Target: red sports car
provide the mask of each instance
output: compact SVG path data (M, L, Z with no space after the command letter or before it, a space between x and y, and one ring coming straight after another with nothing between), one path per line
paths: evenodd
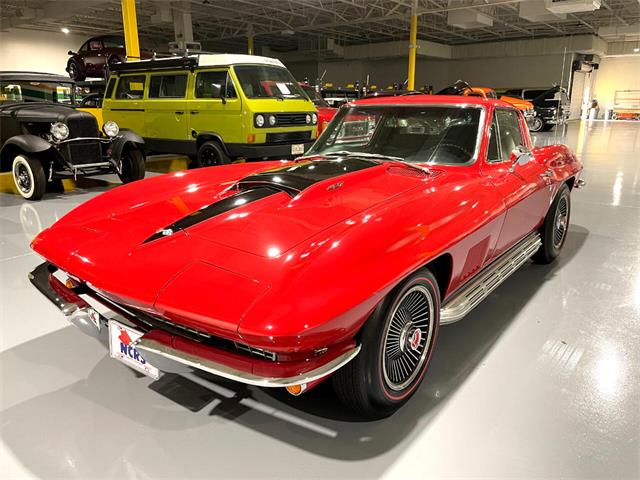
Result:
M295 161L239 164L162 175L114 189L81 205L35 238L31 247L47 260L30 274L31 280L75 325L90 335L109 338L111 356L153 377L169 372L200 370L243 383L267 387L284 387L297 395L330 377L340 399L363 415L376 418L391 414L415 392L426 373L433 353L439 326L459 320L526 261L552 262L563 247L568 232L571 190L582 185L580 164L566 146L533 147L522 113L503 101L482 98L414 95L358 101L342 109L306 156Z

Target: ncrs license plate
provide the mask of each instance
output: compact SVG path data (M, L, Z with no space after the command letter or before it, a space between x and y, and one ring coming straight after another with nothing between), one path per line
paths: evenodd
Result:
M110 356L120 361L126 365L156 380L159 378L159 369L146 362L136 349L133 343L144 334L132 328L110 319L109 324L109 340Z
M302 155L304 152L304 144L294 144L292 145L291 146L291 154L294 155Z

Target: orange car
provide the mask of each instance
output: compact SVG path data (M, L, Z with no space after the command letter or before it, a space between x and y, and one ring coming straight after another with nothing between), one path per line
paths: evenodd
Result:
M501 96L500 99L511 104L518 109L522 111L527 122L536 115L533 104L526 100L520 98L505 96ZM496 93L493 89L485 87L472 87L468 93L465 92L466 95L479 96L486 98L497 99L498 97Z

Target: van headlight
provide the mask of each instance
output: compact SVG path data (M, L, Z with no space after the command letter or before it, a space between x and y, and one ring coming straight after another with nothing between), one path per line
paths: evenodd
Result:
M305 118L306 122L306 124L310 124L311 122L311 115L309 114L307 114Z
M258 127L263 127L265 122L265 119L263 115L261 114L256 114L254 118L255 124Z
M67 125L61 122L52 123L50 130L51 135L58 141L62 141L68 138L69 134L69 129Z
M119 132L119 127L116 122L112 121L108 121L103 124L102 130L105 135L111 138L113 138L117 136Z
M318 117L316 113L313 113L312 116L312 122L314 125L318 123Z
M269 114L268 119L269 126L275 126L277 122L276 116L274 115L270 115Z

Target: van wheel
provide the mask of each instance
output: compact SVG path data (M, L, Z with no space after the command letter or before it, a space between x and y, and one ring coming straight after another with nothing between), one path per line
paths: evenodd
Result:
M203 143L199 149L195 161L195 167L199 168L202 167L208 167L229 164L231 159L229 157L218 143L214 141L208 141Z
M47 183L43 167L40 161L21 154L14 158L12 166L12 174L15 185L21 196L28 200L38 200L42 198L46 190Z
M122 171L119 175L120 179L124 184L139 180L144 178L145 174L145 159L143 153L137 148L128 148L123 153L121 158L122 164Z

